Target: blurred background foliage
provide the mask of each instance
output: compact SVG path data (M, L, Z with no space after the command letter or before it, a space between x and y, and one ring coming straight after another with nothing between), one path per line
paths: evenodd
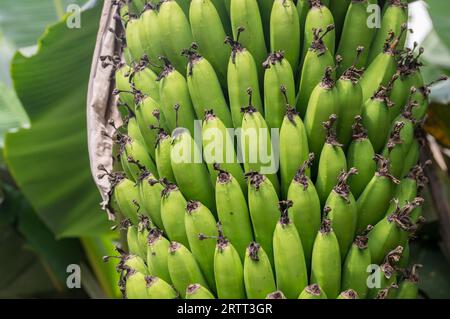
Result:
M102 262L102 256L115 254L114 245L117 238L99 205L101 199L90 175L87 145L85 105L90 68L103 1L71 0L0 0L0 256L4 256L0 269L5 276L0 277L0 298L27 297L74 297L109 298L118 297L117 284L118 277L113 263ZM426 127L432 147L427 152L436 159L431 171L433 179L427 194L426 223L412 246L412 261L424 265L421 275L422 296L426 298L450 298L450 273L447 237L441 236L449 226L450 213L448 199L450 194L448 165L450 142L450 80L433 87L431 108ZM415 37L426 50L423 56L425 81L430 82L443 73L450 75L450 2L438 0L412 2L411 23L423 34ZM81 29L69 29L66 23L66 7L74 3L82 6ZM71 264L81 265L82 289L68 289L66 285L67 267Z

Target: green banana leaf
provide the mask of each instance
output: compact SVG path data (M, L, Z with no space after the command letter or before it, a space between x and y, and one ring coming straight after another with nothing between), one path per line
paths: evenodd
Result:
M105 213L100 210L99 203L101 199L90 174L87 147L87 140L85 111L87 87L92 56L94 48L101 9L101 4L83 12L81 18L82 27L78 29L69 29L64 20L49 27L39 40L36 53L28 58L19 52L15 54L11 66L11 74L16 92L30 119L31 128L7 134L5 142L4 157L13 178L39 216L54 234L58 237L98 236L107 232L110 225L107 221Z

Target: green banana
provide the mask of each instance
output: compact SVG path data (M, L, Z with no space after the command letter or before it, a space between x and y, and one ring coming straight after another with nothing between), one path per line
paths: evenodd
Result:
M384 13L381 21L381 25L376 34L371 47L370 52L369 58L368 62L371 63L383 49L384 41L390 32L394 32L395 34L399 34L404 25L408 23L408 6L400 0L388 0L388 7ZM399 43L398 45L399 49L403 49L406 39L406 34L402 34L402 35L399 39Z
M280 129L286 110L286 104L293 105L295 104L295 84L294 75L290 63L285 58L284 53L280 51L272 52L262 66L265 68L264 80L264 114L269 128L276 128Z
M358 174L349 177L348 182L352 193L356 199L358 199L375 174L376 168L376 164L373 160L375 153L372 145L367 135L367 132L362 124L362 117L358 115L355 118L355 122L352 127L353 133L352 137L353 141L351 142L346 155L347 159L347 167L354 167L358 170Z
M188 86L186 80L181 73L176 70L168 59L162 58L165 64L164 69L158 77L160 84L159 93L162 104L161 103L162 111L166 120L168 129L171 131L178 127L183 127L189 130L194 135L195 112L190 98Z
M218 224L218 235L216 248L214 258L214 272L216 284L218 298L223 299L244 299L246 296L244 282L243 266L238 253L229 240L223 236L220 221Z
M149 269L147 269L147 266L142 258L138 256L134 255L124 255L121 260L120 264L118 266L123 268L127 270L134 270L141 273L145 275L149 275Z
M370 225L365 232L357 236L347 254L342 269L342 281L341 290L354 289L361 299L365 299L367 295L368 291L367 279L368 275L367 271L372 262L370 251L368 248L368 241L367 232L373 229Z
M214 290L215 286L214 275L214 262L215 244L212 240L204 239L216 235L216 222L214 217L208 208L207 208L199 202L193 201L189 201L187 204L185 218L184 217L185 226L190 248L191 251L197 261L199 266L207 281L209 286Z
M222 24L227 35L232 35L231 27L230 14L229 10L230 0L211 0L215 7L220 17Z
M268 256L271 262L273 262L273 234L279 218L278 201L278 197L275 189L269 179L264 175L253 172L247 174L249 184L248 201L250 214L256 241L261 245Z
M318 284L313 284L304 288L300 295L299 295L298 299L327 299L327 297L325 293L320 287Z
M134 94L133 94L130 82L130 76L133 70L129 66L124 65L118 69L115 74L115 93L119 95L119 101L127 105L131 108L134 108Z
M158 19L159 23L161 43L165 54L179 72L185 72L187 64L186 59L181 54L182 50L190 46L194 40L193 39L188 19L188 13L184 13L182 8L175 0L165 0L160 3ZM181 0L185 3L188 1Z
M279 206L281 217L275 228L273 235L273 247L274 263L276 276L277 288L285 294L287 298L293 299L298 297L301 292L308 284L308 273L303 252L302 242L295 226L289 218L288 213L289 208L292 207L292 201L280 201Z
M317 179L315 184L319 198L322 204L324 204L337 181L340 173L347 170L347 166L345 154L342 148L343 145L338 142L333 127L337 119L337 115L333 114L329 118L329 120L323 123L324 128L326 131L326 141L320 154L320 159L318 167Z
M292 67L293 71L295 74L299 65L301 36L298 13L297 8L292 0L274 0L272 8L270 18L270 50L273 52L282 50L287 60Z
M307 137L304 125L296 110L289 104L287 104L287 110L283 122L281 126L279 143L280 155L280 168L282 195L285 199L288 194L289 188L296 173L300 165L309 158L309 149Z
M196 52L196 45L182 52L188 58L187 75L187 83L194 108L199 119L203 117L205 111L211 108L214 112L221 120L227 128L231 128L233 124L230 112L224 96L217 76L212 65L204 58Z
M236 179L245 195L247 192L247 185L245 181L244 174L240 163L238 163L236 153L233 147L234 141L228 129L218 116L216 116L212 110L205 112L205 115L202 128L202 136L203 156L204 160L208 167L212 182L215 186L217 180L218 172L215 167L215 164L219 164L223 170L227 171Z
M126 158L128 169L134 181L138 181L140 175L142 170L145 169L147 170L155 176L158 177L156 166L153 161L145 146L141 144L138 140L134 140L130 137L126 135L119 137L118 133L118 142L121 146L121 157L125 160Z
M178 242L189 248L189 243L186 232L184 220L185 214L185 210L187 203L185 198L176 185L166 180L162 180L164 188L161 194L161 217L165 231L170 239Z
M379 287L369 288L368 297L370 299L394 299L397 292L392 289L398 289L397 282L397 270L396 266L400 259L403 252L403 246L398 246L387 254L382 265L380 265L379 270L380 279L379 282Z
M135 183L125 177L123 173L117 172L110 175L109 177L111 185L111 197L112 201L116 204L119 209L121 214L126 218L130 220L134 224L138 223L137 207L134 203L140 201L140 195Z
M351 167L348 172L344 171L341 172L337 179L337 183L327 198L325 205L331 209L331 210L328 216L331 221L334 231L339 243L340 251L340 256L346 256L354 238L356 230L358 214L358 210L355 199L351 192L347 181L349 177L358 173L357 169Z
M175 183L175 176L174 176L170 161L171 155L171 145L173 141L171 137L166 131L161 129L159 131L156 143L155 158L155 162L157 167L158 173L161 178L165 178L171 182L171 183Z
M156 73L149 68L152 64L148 63L143 64L145 65L135 65L135 70L130 78L130 80L134 86L136 90L141 92L145 96L149 96L159 104L160 104L159 89L159 84L157 80L158 77ZM162 123L164 123L166 119L161 118Z
M402 178L401 173L402 175L403 170L404 160L406 157L411 146L414 135L414 125L412 122L404 120L403 122L399 121L395 122L391 132L390 136L384 149L382 153L389 161L390 171L393 176L397 178ZM408 123L409 125L404 124Z
M326 137L326 132L323 128L323 122L327 121L332 114L336 114L337 107L337 103L335 87L335 83L332 77L333 70L331 67L327 67L325 74L320 84L317 85L313 91L309 100L304 121L305 128L308 138L309 148L315 155L319 155L321 152L325 143Z
M367 130L368 136L374 148L375 152L380 152L385 145L390 131L389 110L393 105L392 101L389 98L389 94L392 87L392 83L397 79L397 75L395 75L387 87L380 86L374 95L364 103L362 111L362 124Z
M243 270L244 280L247 298L252 299L264 299L267 295L276 290L275 282L271 264L267 255L262 247L257 242L251 242L246 251Z
M241 109L243 113L242 127L238 135L239 149L242 156L244 169L246 173L255 172L266 174L278 194L280 191L280 186L278 178L276 174L279 162L277 149L275 148L276 144L272 144L272 141L268 126L264 118L252 104L252 92L250 88L248 91L249 99L248 106Z
M175 0L178 4L187 18L189 18L190 7L190 3L192 0L191 1L181 0ZM162 1L167 1L165 0L164 0ZM162 2L161 0L160 3Z
M448 80L448 76L444 75L443 75L436 80L430 83L419 88L418 89L416 93L412 97L413 101L417 101L418 105L413 109L413 118L414 118L419 121L423 120L428 110L429 104L429 97L431 93L431 87L439 82Z
M169 252L167 260L169 273L173 284L177 291L181 294L182 298L186 298L187 287L193 283L198 283L208 289L208 286L204 277L193 255L186 247L179 243L175 242L171 242L169 248Z
M251 88L252 92L253 104L259 112L263 111L262 103L259 85L258 72L258 68L251 53L239 43L240 35L244 29L240 29L236 41L227 36L226 43L231 46L232 50L228 65L227 78L230 109L233 121L233 128L241 128L243 117L240 109L247 104L248 98L247 90Z
M167 262L169 251L170 242L164 237L159 229L154 228L150 230L148 238L147 255L147 260L146 260L149 271L150 274L158 277L170 284L172 283L169 271Z
M328 25L335 25L333 16L331 12L327 7L322 4L320 0L308 0L310 7L306 17L304 31L303 57L305 57L307 48L314 38L314 29L326 29ZM336 38L334 27L331 31L327 33L323 40L326 46L330 51L330 53L334 55L335 49L335 36Z
M418 282L419 280L417 270L423 266L419 264L416 264L412 266L412 269L407 271L406 276L402 282L400 283L396 299L417 299L418 293L419 293Z
M191 3L189 16L194 40L198 46L200 54L206 58L211 64L217 73L217 77L221 83L222 87L226 88L227 84L226 82L228 61L232 50L223 42L227 34L224 23L222 16L224 13L228 17L228 13L219 10L217 7L223 5L222 0L217 0L213 1L209 0L193 0ZM208 91L203 88L202 93L207 93Z
M306 265L309 273L311 266L311 258L314 242L321 225L321 204L315 187L311 180L307 175L308 168L311 167L314 159L314 155L312 152L309 157L298 170L289 188L287 199L292 201L293 205L289 212L289 217L295 225L300 236L304 253Z
M178 299L179 295L171 285L162 279L155 277L150 276L145 278L146 280L147 293L148 299Z
M361 114L363 103L363 96L362 89L359 83L360 78L364 71L356 68L356 62L346 70L336 83L338 105L338 109L337 113L339 120L336 127L338 140L343 144L346 150L352 139L352 125L356 116ZM361 53L365 50L361 47L357 47L357 59L359 59Z
M179 129L173 132L173 142L171 146L171 165L177 184L185 196L190 199L199 201L210 209L215 214L215 209L214 188L209 175L207 167L202 161L202 154L200 148L196 143L187 130L183 129ZM191 181L196 181L194 186Z
M149 3L147 3L140 17L140 21L141 25L139 29L139 34L143 51L150 61L154 62L158 61L158 57L164 55L163 44L164 38L160 35L162 35L160 28L159 13L156 5ZM159 67L150 62L149 66L152 70L156 72Z
M127 299L146 299L148 298L147 289L146 276L143 274L137 271L131 271L128 275L126 281L126 286L125 295Z
M313 246L311 272L311 278L310 282L316 283L321 287L328 298L335 298L339 295L341 286L341 258L339 250L339 244L335 234L331 226L331 222L326 215L329 211L329 208L325 207L324 210L325 216Z
M311 43L308 43L308 47L302 66L302 70L299 84L299 88L296 107L299 112L301 117L304 118L307 111L309 101L313 92L318 84L322 82L324 71L327 67L331 67L335 64L333 55L326 46L323 39L326 35L334 29L334 25L328 25L324 32L322 29L313 29L313 39ZM333 70L331 74L335 74Z
M130 16L130 18L126 25L125 32L126 42L129 53L133 63L139 63L142 58L145 54L142 44L139 30L143 28L142 21L135 16Z
M393 250L399 244L403 247L406 245L409 232L414 232L416 227L410 216L412 211L423 204L424 200L418 197L411 201L406 203L402 208L397 207L395 211L390 214L377 223L369 234L369 247L371 254L372 262L376 264L381 263L383 259L389 251Z
M139 233L138 227L133 225L128 225L126 237L127 239L128 250L130 254L136 255L140 257L141 259L145 259L146 257L146 251L144 252L141 246L141 245L140 241L138 237Z
M239 38L243 46L247 48L254 58L257 68L258 75L262 80L262 65L267 55L267 50L264 35L263 27L259 10L257 0L231 0L230 9L230 18L234 40ZM240 28L243 28L247 31L241 35Z
M261 15L261 19L262 21L265 38L266 44L270 43L270 36L271 14L273 6L275 0L257 0L259 8L259 11Z
M340 75L352 65L356 59L359 60L356 64L356 68L364 68L367 63L373 38L376 32L376 29L369 26L367 22L370 14L368 11L369 2L366 0L351 0L350 4L343 23L342 33L337 51L337 54L342 57L342 61L338 68L338 74ZM357 58L357 47L363 47L364 51L360 53L359 57ZM334 1L331 3L335 4L336 9L342 9L342 6L338 5L338 1ZM336 21L338 32L339 34L339 22Z
M381 220L389 206L394 193L395 185L399 184L398 180L389 173L389 162L380 155L376 155L375 158L378 164L378 169L377 171L357 201L358 211L358 221L357 232L361 232L363 230L369 225L374 225Z
M254 240L252 226L246 200L247 193L244 193L238 182L233 175L228 172L221 169L216 164L215 168L219 170L215 189L216 203L218 218L221 222L223 226L223 231L233 244L242 260L244 260L246 248L250 242ZM239 228L235 226L239 224Z
M215 299L213 294L207 289L199 284L191 284L187 287L186 294L186 299L199 299L203 300L208 299Z
M363 92L363 101L366 101L374 95L380 86L387 86L396 72L397 70L397 63L396 59L398 54L397 48L401 38L407 29L406 23L396 38L393 32L389 33L386 39L383 50L379 52L379 53L373 61L367 68L360 82Z
M144 208L143 210L146 216L159 228L164 230L164 226L161 217L161 193L164 188L160 183L152 174L147 171L144 171L139 178L139 183L138 181L140 196L140 202Z

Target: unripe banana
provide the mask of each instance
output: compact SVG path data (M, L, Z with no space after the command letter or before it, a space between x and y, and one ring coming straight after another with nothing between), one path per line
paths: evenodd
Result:
M255 237L256 241L263 247L272 263L273 259L273 248L272 244L274 231L279 218L278 201L278 197L275 189L269 179L264 175L256 173L248 173L247 175L249 183L248 204Z
M191 1L187 0L175 0L183 11L183 12L187 18L189 18L190 4ZM162 0L164 1L166 0Z
M247 105L248 99L247 91L250 87L253 93L252 98L253 104L259 112L263 111L261 96L259 86L258 73L258 69L254 59L251 53L239 43L239 35L237 41L235 41L228 37L226 41L232 48L231 56L229 60L227 73L228 93L232 118L234 128L241 128L243 116L241 112L241 108ZM240 29L241 33L244 29Z
M157 141L158 135L158 131L154 128L165 128L165 119L163 113L161 112L160 105L152 98L148 96L138 103L137 104L135 109L137 122L138 122L140 131L145 141L145 145L152 158L155 159L155 146Z
M143 274L137 271L131 271L126 280L126 286L125 295L127 299L147 299L148 297L146 285L147 285L146 280L145 281L146 276Z
M364 103L362 111L362 124L367 130L369 138L374 148L375 152L380 152L384 146L387 140L391 126L389 119L389 108L393 106L392 102L388 97L390 92L391 84L388 87L380 86L374 95Z
M396 59L397 53L397 49L400 39L408 27L404 24L401 31L396 38L395 33L391 32L386 39L383 50L379 52L379 53L373 61L368 67L363 76L360 83L363 91L363 101L366 101L374 95L380 86L387 86L396 72L397 66Z
M138 140L134 140L124 134L123 137L119 143L121 143L122 151L121 157L127 160L128 164L128 169L132 176L135 181L138 181L140 175L143 169L147 170L153 174L154 176L158 176L156 166L153 161L145 146L141 144Z
M141 273L145 275L149 275L149 270L143 259L141 257L134 255L126 255L122 257L121 264L118 265L126 270L134 270Z
M187 203L185 198L176 185L164 180L164 189L161 195L161 218L166 232L169 238L182 244L189 248L189 244L186 232L184 220L185 214L185 210Z
M408 6L400 0L388 0L388 7L384 13L381 22L381 26L378 30L371 47L371 50L368 62L372 63L377 56L382 50L384 45L384 41L390 32L394 32L396 34L400 34L403 25L407 24L408 20ZM403 49L406 39L406 34L402 34L402 35L399 39L398 49Z
M276 172L278 168L278 155L276 149L272 143L272 141L268 126L264 118L252 104L252 91L248 89L249 99L248 106L241 109L244 114L242 122L242 127L239 138L240 140L240 147L244 165L245 173L254 172L262 173L267 172L267 176L278 194L280 191L280 184Z
M186 231L189 243L190 249L202 271L210 287L215 291L214 270L214 262L215 242L206 238L216 235L216 220L208 208L207 208L199 202L193 201L189 201L187 204L185 217L184 219Z
M244 280L247 298L252 299L264 299L265 297L276 289L274 277L270 261L267 255L261 246L257 242L252 242L246 250L244 265Z
M357 201L358 211L358 221L357 232L361 232L369 225L374 225L381 220L388 208L394 192L395 185L399 183L399 181L389 173L389 162L381 156L377 155L375 157L379 166L378 171L377 171Z
M352 126L353 134L352 138L353 140L350 144L347 153L347 167L355 167L359 173L350 177L348 183L353 194L356 199L360 197L360 196L375 174L376 168L376 164L373 160L375 153L372 145L367 135L367 132L363 126L361 116L356 116L354 125Z
M369 247L371 254L372 262L376 264L381 263L386 254L400 244L403 248L407 242L408 232L414 232L416 228L410 217L412 211L423 204L423 198L417 198L401 207L397 207L395 211L390 214L377 223L369 234Z
M165 178L172 183L175 183L175 177L171 165L171 145L173 141L172 137L163 130L159 130L158 136L156 144L155 157L155 162L157 167L158 173L161 178Z
M191 28L189 24L188 17L189 13L184 13L182 8L175 0L165 0L160 3L158 19L161 34L160 36L163 49L165 54L179 72L185 72L187 64L186 59L181 54L182 50L189 47L193 43L193 38L191 32ZM188 7L189 5L186 0L182 0Z
M313 40L308 45L305 57L303 62L296 107L299 112L301 117L304 118L307 110L309 101L312 93L318 84L320 84L323 78L324 71L327 67L331 67L335 65L333 55L326 46L322 38L335 28L332 24L323 29L313 29ZM331 74L335 74L333 70Z
M339 43L337 54L342 57L342 61L339 66L338 73L340 75L351 66L354 61L358 60L356 64L356 68L363 68L366 66L373 38L376 32L376 29L369 26L368 20L371 13L368 9L369 2L366 0L352 0L345 17L345 21L343 25L342 34ZM363 47L364 50L357 59L357 47ZM338 5L338 1L332 1L336 8L342 8L343 6ZM337 28L339 28L339 24L336 20Z
M313 284L304 288L304 289L299 296L298 299L327 299L327 297L325 293L320 287L318 284Z
M168 129L171 131L178 127L183 127L189 130L194 135L195 112L190 98L188 86L186 80L181 73L175 70L169 60L163 59L165 63L164 69L158 78L160 81L160 98L162 102L161 106L166 120ZM184 68L182 72L186 72Z
M230 10L230 0L211 0L219 15L224 29L227 35L231 36L232 34L231 28L230 13L229 8Z
M233 124L230 112L217 76L211 64L204 58L195 51L195 45L193 49L186 50L182 53L188 57L189 62L187 69L187 83L194 108L199 119L203 117L206 110L212 109L216 115L220 118L227 128L231 128Z
M293 202L293 206L289 211L289 217L295 225L300 236L304 253L306 265L309 273L311 266L311 258L314 242L321 225L321 204L314 185L311 180L307 175L307 171L312 165L314 158L314 154L310 153L309 157L298 170L289 188L287 198Z
M199 284L190 284L187 288L186 295L186 299L199 299L203 300L210 299L215 299L214 295L207 289Z
M342 283L341 288L342 290L353 289L357 292L358 296L362 299L366 298L368 290L367 279L368 276L367 269L372 263L370 252L368 248L368 239L367 234L365 231L363 234L356 236L354 241L345 258L342 270ZM368 226L368 231L372 230L372 226Z
M202 130L203 159L207 165L214 186L217 180L218 172L216 168L217 164L224 170L230 173L236 179L245 195L247 192L247 185L245 181L244 174L241 166L237 159L236 153L233 147L234 141L228 129L219 117L218 117L211 111L207 111L204 118Z
M361 85L358 83L364 71L356 68L356 62L346 70L336 83L338 106L337 114L339 119L336 127L338 140L343 144L346 150L352 139L352 126L355 117L361 114L363 103L363 95ZM358 47L357 51L358 51L357 59L359 58L359 54L365 50L361 47Z
M150 275L156 276L162 279L168 283L172 283L169 271L167 262L169 251L170 242L163 236L161 231L155 228L150 230L148 238L147 255L147 264L149 271Z
M272 8L270 18L270 49L272 52L279 51L283 51L287 60L292 67L293 71L295 74L299 65L301 36L298 13L297 8L292 0L274 0Z
M339 244L335 234L331 226L331 222L325 215L320 230L318 233L313 247L311 273L311 282L317 283L323 290L328 298L336 298L340 292L341 282L341 258L339 250ZM325 207L325 214L329 213L329 208Z
M146 66L136 66L135 72L132 74L132 78L131 80L134 85L134 88L138 91L142 92L143 95L151 97L154 100L160 105L159 88L159 84L157 80L158 77L156 73ZM161 123L165 125L165 119L161 117Z
M288 210L292 205L292 201L282 201L278 203L281 213L281 217L275 228L273 236L273 247L274 263L276 275L277 288L285 293L287 298L294 299L298 297L301 292L308 284L308 273L303 252L302 242L295 226L288 216Z
M401 257L403 250L403 246L398 246L387 254L382 265L381 264L379 269L380 281L380 288L370 288L368 294L368 299L394 299L396 294L396 290L392 290L398 288L397 283L397 271L396 266Z
M163 43L166 39L162 38L162 34L160 28L160 24L158 11L157 6L152 4L148 3L139 19L141 24L139 30L139 34L142 48L144 53L150 61L154 63L158 60L158 56L164 56ZM158 67L150 62L149 66L155 73L158 69Z
M121 173L116 173L112 185L113 192L112 195L113 200L117 205L121 213L134 224L138 224L137 206L133 203L140 202L140 197L139 190L131 180L127 179Z
M133 70L129 66L124 65L116 71L115 76L115 89L119 96L119 101L124 104L128 105L130 108L134 109L134 94L133 94L130 82L130 76Z
M134 140L138 141L140 145L146 146L146 143L144 138L140 130L138 122L136 117L135 116L131 116L131 117L125 119L125 122L127 131L127 135L133 140ZM128 166L123 170L127 169L127 175L129 172L131 177L131 172L128 167L129 165L128 164L123 166ZM127 162L127 160L124 156L122 164Z
M221 222L223 226L223 231L233 244L242 260L244 260L246 248L250 242L254 241L252 226L246 200L246 193L244 194L237 180L228 172L220 169L217 179L215 191L216 197L216 203L218 218ZM239 228L235 226L239 224Z
M280 169L282 192L283 199L287 197L289 188L296 173L301 164L309 158L309 149L307 137L304 125L297 112L291 105L287 104L287 109L280 132Z
M295 84L294 75L290 64L284 57L283 52L279 51L270 54L263 66L265 68L264 81L264 114L269 128L276 128L280 129L286 112L286 108L287 104L291 105L295 105Z
M164 227L161 216L161 193L164 188L160 183L151 173L147 172L143 172L140 177L139 180L140 203L143 207L143 211L147 217L149 217L154 224L159 228L164 230Z
M187 289L188 286L193 283L198 283L207 288L208 286L200 269L193 255L186 247L179 243L175 242L171 242L169 247L168 262L168 267L171 279L173 284L182 297L185 298Z
M412 144L412 141L414 137L414 125L410 120L403 119L403 121L396 121L391 131L390 136L382 153L389 161L390 171L394 177L398 178L402 178L401 174L402 174L404 166L404 161L407 155Z
M127 46L131 58L133 63L139 63L142 58L145 54L142 44L139 29L143 28L142 21L134 16L130 16L130 18L126 26L125 30L125 34Z
M218 224L219 233L214 258L214 271L218 298L223 299L244 299L246 296L244 284L243 266L238 253L232 244L224 236L222 232L220 222Z
M266 43L269 44L270 42L270 28L271 14L274 2L274 0L257 0L262 21L265 38Z
M428 110L429 104L429 97L431 93L431 87L439 82L448 80L448 76L444 75L443 75L436 80L430 83L419 88L416 92L417 93L412 96L413 101L417 101L418 105L414 108L413 109L413 117L418 121L422 120L425 116Z
M304 121L305 129L308 137L309 149L312 152L317 156L321 153L326 139L326 133L323 127L323 122L327 121L332 114L336 114L337 103L334 79L331 78L333 71L332 67L328 67L325 72L325 75L322 80L313 91L309 100Z
M329 3L329 8L333 15L336 27L336 35L337 33L336 40L338 43L341 38L341 35L346 17L348 10L349 7L351 3L351 0L334 1L334 0ZM358 27L362 25L361 23Z
M177 184L185 196L190 199L199 201L210 209L214 213L216 212L215 207L214 188L209 175L206 165L201 161L202 153L200 149L188 131L184 129L179 129L173 132L173 142L171 146L171 165ZM196 181L193 186L192 181Z
M156 277L150 276L146 278L146 283L148 299L176 299L180 296L171 285L162 279Z
M413 265L411 270L408 270L406 274L406 278L400 283L396 298L397 299L417 299L418 294L419 292L418 283L419 279L418 277L417 270L422 267L422 265L416 264L414 265Z
M345 154L342 148L343 145L338 142L333 127L338 117L334 114L330 116L329 120L323 123L324 128L326 131L326 141L320 154L320 159L318 168L317 179L315 184L320 201L324 205L330 193L335 185L340 173L347 170L347 166Z
M239 39L243 46L247 48L254 58L257 68L258 74L262 80L262 65L267 55L267 50L264 35L263 27L257 1L255 0L231 0L230 11L230 16L233 35L234 39ZM241 34L239 30L243 27L246 31Z
M322 4L320 0L308 0L310 7L306 17L304 30L305 30L303 46L303 57L305 57L308 46L312 43L314 36L314 29L326 29L330 25L334 25L334 20L333 16L331 12L327 7ZM323 39L326 46L334 56L335 48L335 37L336 37L334 28L328 33L327 33Z
M351 167L348 172L342 171L337 179L337 183L327 198L325 205L331 209L331 210L328 216L331 221L334 231L339 243L340 250L340 254L342 257L346 256L354 238L357 224L358 210L355 199L351 192L347 181L349 177L358 173L357 169Z
M204 56L211 64L216 72L218 78L221 83L222 87L226 88L227 70L228 63L231 52L230 48L224 43L227 33L224 27L222 17L219 13L225 14L228 20L228 13L223 12L223 8L220 10L216 7L224 5L222 0L217 0L213 1L209 0L193 0L191 3L189 15L194 41L198 44L200 54ZM208 91L203 88L203 92Z
M145 252L140 248L142 248L139 241L138 235L139 231L137 226L131 225L129 225L127 229L127 235L126 233L128 250L130 254L136 255L143 259L147 258L146 257L146 250Z

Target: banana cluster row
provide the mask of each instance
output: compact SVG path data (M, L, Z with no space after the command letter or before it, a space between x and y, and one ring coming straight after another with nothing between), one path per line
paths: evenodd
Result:
M116 143L116 171L106 173L112 185L110 209L122 217L121 226L127 228L128 250L120 250L121 287L127 298L413 298L417 295L417 265L408 268L410 240L421 221L421 190L427 182L419 158L421 143L421 123L427 111L430 85L425 85L420 73L422 49L403 49L407 33L407 5L401 0L387 0L385 6L371 12L375 0L330 1L310 0L171 0L155 1L117 1L117 20L123 24L124 34L117 39L122 43L123 56L101 56L105 67L113 66L119 105L125 123L112 137ZM376 11L381 13L378 27Z

